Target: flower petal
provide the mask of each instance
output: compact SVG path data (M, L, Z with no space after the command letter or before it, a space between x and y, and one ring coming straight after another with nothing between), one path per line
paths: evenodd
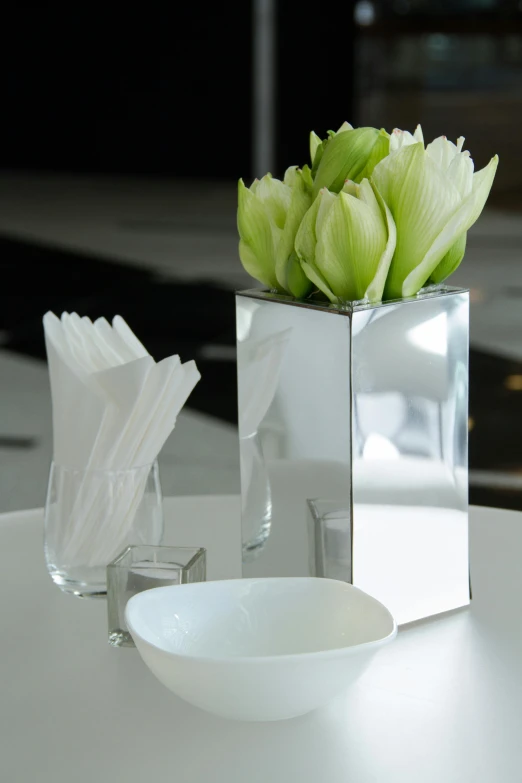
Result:
M352 195L357 197L359 190L359 185L351 180L346 180L341 191L342 192Z
M306 186L309 190L311 195L313 191L313 180L311 170L309 166L305 164L300 171Z
M299 227L295 241L295 249L299 259L313 265L315 262L315 256L317 241L317 232L321 230L322 224L326 215L336 198L334 194L330 193L327 189L323 189L318 195L309 209L304 216Z
M240 237L239 250L240 257L244 267L249 274L270 288L279 288L275 274L275 249L280 237L280 231L271 220L267 212L254 194L246 188L242 180L238 182L238 201L237 224Z
M283 181L286 186L292 188L295 182L296 177L296 173L298 169L298 165L294 165L287 168L285 172Z
M312 161L312 177L315 178L318 168L329 140L330 139L325 139L317 146L314 157Z
M304 272L296 252L293 250L289 257L279 267L280 273L278 277L278 282L284 289L288 293L298 299L304 299L310 292L312 287L309 279ZM280 281L284 279L284 286Z
M350 301L362 299L376 273L380 259L386 247L387 239L384 221L377 205L377 212L367 203L348 194L340 193L324 219L321 231L318 230L318 241L316 251L315 265L324 278L335 295L345 301Z
M313 131L311 130L309 140L310 160L312 165L313 165L316 153L318 148L322 143L321 138Z
M343 186L346 179L357 180L359 174L363 171L379 133L375 128L366 128L362 127L354 130L349 130L336 134L328 140L315 175L314 186L315 195L325 186L335 192L339 192Z
M273 178L271 174L266 174L259 182L256 191L256 197L263 205L278 228L283 229L284 227L287 212L290 205L291 195L291 189L285 184L277 179Z
M319 234L322 230L323 222L332 206L336 201L336 195L325 188L321 192L319 195L320 199L319 204L319 209L317 214L316 227L316 235L319 236Z
M250 245L241 240L239 241L239 253L240 259L244 268L249 275L263 284L272 290L276 289L281 290L269 264L264 264L264 259L255 252Z
M383 199L390 209L397 228L397 243L386 284L385 295L388 300L402 297L402 286L405 279L422 260L450 217L460 205L461 198L455 186L425 152L421 144L417 143L402 148L391 154L376 166L372 179Z
M300 260L313 264L315 257L315 249L317 241L316 236L316 222L321 200L321 195L320 193L304 216L297 232L295 240L295 250Z
M333 303L337 303L338 299L332 292L324 278L315 266L304 261L301 261L301 265L304 272L312 284L319 290Z
M495 175L499 159L497 154L490 160L489 164L482 169L474 173L472 189L475 191L481 188L485 182L492 181Z
M416 128L414 133L414 137L416 141L422 143L424 147L424 138L421 125L419 123Z
M386 221L388 237L384 251L381 256L373 279L367 289L364 298L371 302L381 301L389 269L396 246L397 235L395 223L390 210L382 198L375 186L373 186L373 192L381 212Z
M434 284L442 283L446 279L458 268L464 256L466 247L467 236L467 232L464 232L451 247L431 274L430 278L430 282Z
M494 156L486 167L474 175L473 190L456 211L451 215L420 263L406 278L402 287L402 295L406 297L416 294L432 274L443 258L462 235L476 222L482 211L492 186L498 163L498 156Z
M359 185L356 185L356 192L349 195L354 195L362 202L367 205L371 212L379 218L381 215L381 210L375 191L372 187L368 179L364 179Z
M471 193L473 185L473 180L474 164L468 152L465 152L456 154L448 167L446 173L449 178L457 189L462 199L465 199Z
M410 132L395 128L389 138L389 153L394 152L405 146L408 146L417 143L419 140L413 135Z
M378 134L376 141L368 158L366 164L361 172L356 177L357 182L362 182L363 179L371 177L371 176L376 165L389 154L390 142L390 135L383 129L381 129Z
M442 170L446 170L455 156L458 152L457 146L443 136L437 138L426 147L426 153Z
M295 297L302 298L309 292L311 286L300 265L299 260L294 250L296 235L302 220L312 203L312 197L302 173L299 169L295 174L294 185L291 192L291 199L283 231L276 252L276 275L279 285Z

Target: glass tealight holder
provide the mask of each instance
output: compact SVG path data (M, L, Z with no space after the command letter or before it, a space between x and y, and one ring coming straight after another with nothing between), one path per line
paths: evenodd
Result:
M135 646L125 621L125 610L128 600L134 595L142 591L158 587L206 581L206 550L202 548L189 548L183 547L138 545L128 547L107 566L108 643L116 647L131 647Z

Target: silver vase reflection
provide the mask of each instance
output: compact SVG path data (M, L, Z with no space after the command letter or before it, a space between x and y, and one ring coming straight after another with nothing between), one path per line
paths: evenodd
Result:
M264 545L270 533L272 516L272 502L270 481L264 455L263 444L258 432L260 424L264 421L271 406L279 380L279 373L289 335L289 330L274 333L261 339L246 339L250 332L251 319L250 314L251 308L247 306L238 316L237 328L239 421L240 457L242 488L242 541L243 559L247 561L255 559Z
M272 514L272 505L270 483L260 440L257 433L240 439L240 468L245 490L242 496L242 548L244 560L251 559L258 555L270 533Z
M320 575L347 579L384 602L401 624L469 603L467 500L468 344L469 299L467 291L442 286L406 300L371 305L356 302L344 308L256 291L240 292L237 297L239 406L242 484L244 555L251 541L259 554L255 559L244 556L244 576ZM316 501L315 527L310 521L309 500ZM326 542L322 565L317 559L319 541ZM261 494L271 512L263 523Z

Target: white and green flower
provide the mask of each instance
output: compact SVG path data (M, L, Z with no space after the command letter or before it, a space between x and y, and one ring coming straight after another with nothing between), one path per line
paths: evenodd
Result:
M415 295L425 284L442 282L458 267L465 253L467 232L480 215L490 191L498 163L497 155L477 174L468 151L463 151L463 137L454 144L441 136L425 147L420 125L413 134L397 129L390 134L374 128L355 128L344 122L337 132L330 131L325 141L312 132L310 136L311 167L289 167L282 182L268 174L249 188L239 181L238 227L240 236L240 256L246 271L273 290L284 291L299 299L309 295L313 288L320 290L332 301L395 299Z
M377 301L381 300L390 263L395 249L396 239L395 225L390 211L368 179L364 179L360 184L349 181L337 196L326 189L322 190L304 217L296 237L295 248L305 273L316 288L324 293L332 302L360 300Z
M267 174L260 180L255 180L249 189L240 179L238 186L238 201L237 224L240 237L239 252L242 263L247 272L272 290L284 291L298 298L306 296L311 288L311 284L302 269L294 249L294 241L302 219L312 203L312 182L310 169L306 166L301 170L295 166L288 168L283 182Z
M472 159L467 151L462 151L464 139L460 138L456 145L442 137L436 138L425 150L420 127L414 135L396 130L390 137L390 154L378 163L373 172L372 181L390 210L397 228L397 241L385 288L385 299L392 299L415 295L427 282L440 283L456 269L464 255L467 232L481 214L491 188L498 163L498 157L494 156L485 168L475 173Z

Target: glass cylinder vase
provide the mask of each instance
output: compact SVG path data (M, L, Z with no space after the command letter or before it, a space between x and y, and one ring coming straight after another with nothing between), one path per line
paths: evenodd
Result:
M79 470L60 466L53 462L51 466L44 520L44 548L47 567L53 581L64 591L83 597L106 596L106 567L125 547L133 545L160 545L163 534L163 514L161 489L157 462L128 470Z

